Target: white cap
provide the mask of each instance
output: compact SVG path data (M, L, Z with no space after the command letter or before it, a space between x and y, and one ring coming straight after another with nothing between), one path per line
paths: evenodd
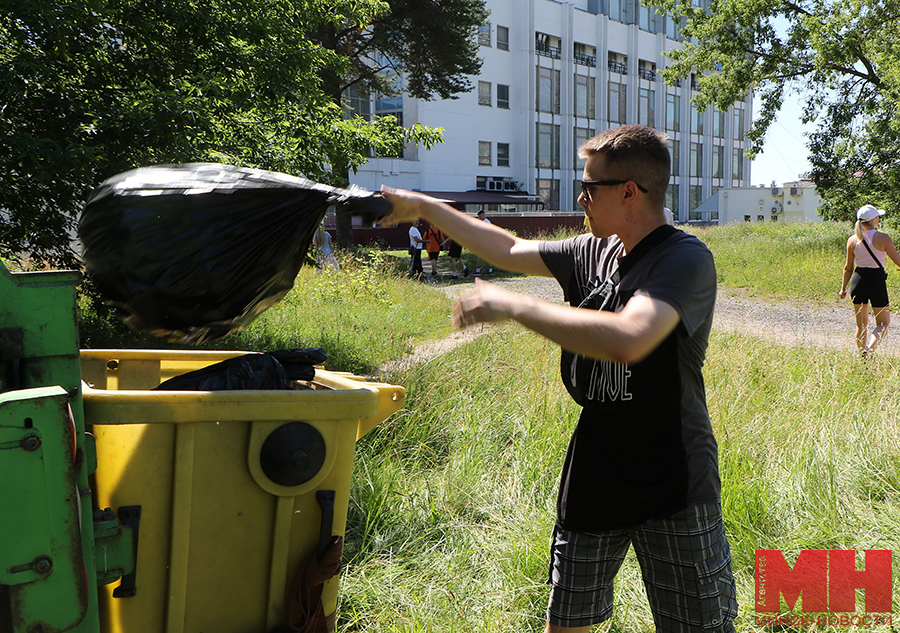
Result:
M859 208L857 212L857 219L863 222L867 222L872 220L877 217L885 215L885 210L880 210L871 204L867 204Z

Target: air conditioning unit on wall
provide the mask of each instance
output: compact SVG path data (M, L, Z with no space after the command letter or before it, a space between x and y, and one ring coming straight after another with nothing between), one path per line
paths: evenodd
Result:
M519 183L515 181L503 181L503 191L519 191Z
M486 184L486 189L489 191L503 191L503 181L489 180Z

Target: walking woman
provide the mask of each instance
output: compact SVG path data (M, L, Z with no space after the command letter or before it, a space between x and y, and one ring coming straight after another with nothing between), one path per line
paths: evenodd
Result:
M890 313L886 282L887 273L884 267L887 256L900 268L900 256L890 236L877 230L880 218L885 212L871 205L865 205L858 210L854 234L847 240L847 252L840 297L845 298L849 289L854 309L856 322L856 344L863 358L874 351L886 334L890 321ZM875 327L870 334L868 330L869 302L872 306Z

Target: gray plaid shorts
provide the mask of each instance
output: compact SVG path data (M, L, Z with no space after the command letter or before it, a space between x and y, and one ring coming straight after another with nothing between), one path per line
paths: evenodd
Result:
M670 517L649 522L631 528L594 534L576 533L558 527L554 529L548 582L552 586L546 619L554 625L565 627L589 626L610 619L613 607L613 581L631 544L634 547L658 633L731 633L738 608L730 558L730 548L726 537L719 503L691 507Z

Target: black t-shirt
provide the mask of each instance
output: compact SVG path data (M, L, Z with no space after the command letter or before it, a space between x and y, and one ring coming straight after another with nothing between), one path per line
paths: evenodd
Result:
M569 445L561 481L558 502L558 521L563 527L584 533L630 526L675 513L692 504L719 500L720 489L716 443L706 406L702 371L716 296L716 274L712 255L703 243L684 232L663 226L644 240L665 237L623 274L606 309L619 312L633 295L642 295L666 302L678 311L681 320L671 335L643 361L631 365L580 358L582 372L573 374L568 366L562 368L564 381L571 382L575 374L584 409ZM618 268L622 245L617 237L599 239L587 234L561 241L541 243L541 257L562 287L569 305L577 306ZM642 250L639 243L632 253Z

